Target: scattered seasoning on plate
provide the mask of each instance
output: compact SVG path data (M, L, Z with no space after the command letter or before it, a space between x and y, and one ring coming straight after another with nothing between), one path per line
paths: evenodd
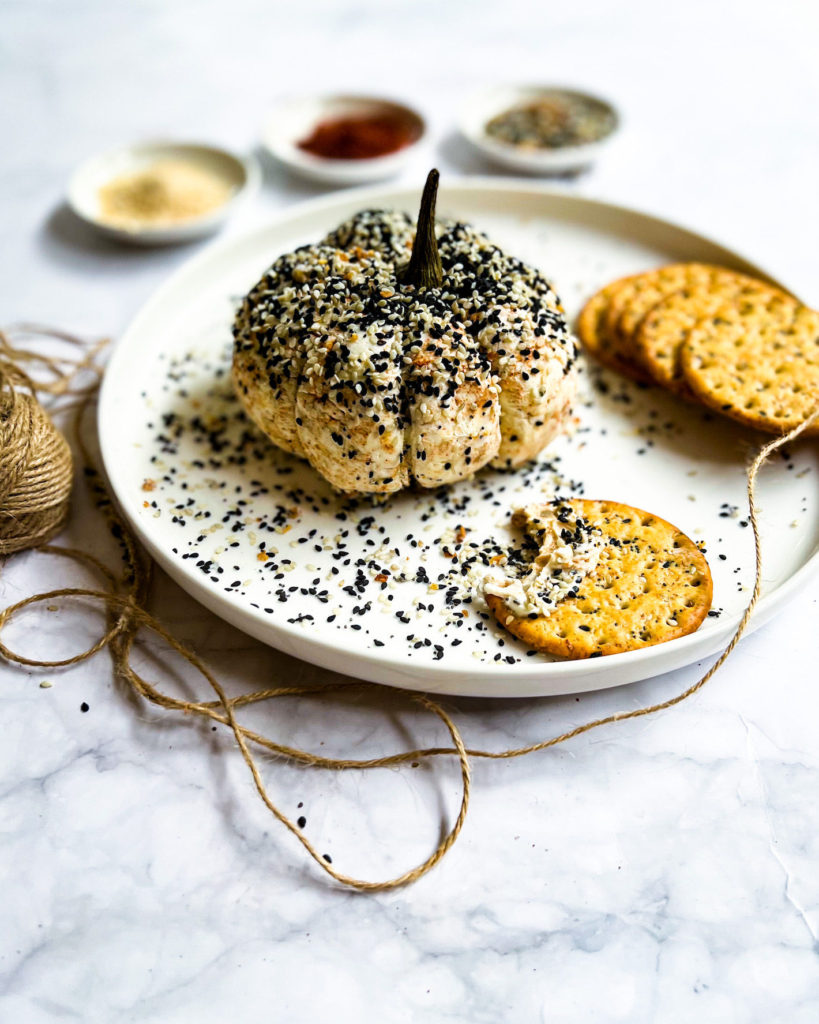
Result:
M367 116L343 117L325 120L316 125L310 135L298 142L299 148L316 156L331 159L354 160L375 158L396 152L416 141L420 134L419 127L403 115L384 112Z
M596 142L610 134L616 126L616 117L607 105L595 99L568 92L555 91L543 94L536 100L509 108L490 119L485 128L487 135L500 142L526 149L554 149Z
M233 186L217 173L185 160L166 159L155 161L139 171L118 176L99 188L100 217L105 223L127 230L137 230L145 226L156 227L166 226L197 218L223 205L234 192Z

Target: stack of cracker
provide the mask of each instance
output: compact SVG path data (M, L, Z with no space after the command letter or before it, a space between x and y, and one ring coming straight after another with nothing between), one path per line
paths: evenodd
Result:
M819 314L777 288L737 272L698 263L681 263L617 280L594 295L581 312L576 330L587 351L603 364L639 382L657 384L685 398L699 402L746 425L772 433L783 433L795 427L811 412L819 398ZM819 436L819 425L815 424L805 432Z

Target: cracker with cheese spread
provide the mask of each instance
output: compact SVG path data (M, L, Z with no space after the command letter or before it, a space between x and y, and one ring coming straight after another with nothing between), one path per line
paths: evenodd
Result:
M545 530L535 517L535 528L545 540L533 567L522 579L484 583L486 601L498 621L535 650L574 659L588 658L634 650L671 640L695 631L706 617L712 601L712 579L705 557L693 541L673 525L651 513L616 502L574 499L544 505L539 518L549 524ZM527 509L516 517L528 530L534 511ZM562 579L569 587L550 587L550 581ZM571 549L579 549L580 562L572 562ZM562 524L554 538L553 518ZM554 557L560 541L567 550Z

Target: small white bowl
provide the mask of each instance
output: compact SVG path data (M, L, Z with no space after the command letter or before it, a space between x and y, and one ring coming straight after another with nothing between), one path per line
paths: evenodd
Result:
M164 245L188 241L214 233L242 201L259 187L260 173L256 160L243 158L224 149L201 144L151 141L120 148L91 158L78 167L68 185L68 203L75 214L107 237L140 245ZM100 188L117 177L140 172L156 161L167 159L180 160L202 168L222 178L233 190L227 200L221 205L199 217L184 220L171 225L153 226L147 225L131 228L112 224L102 218L99 195Z
M462 133L474 147L491 160L507 168L528 174L556 174L579 170L592 164L616 134L620 123L619 114L611 103L591 93L559 86L500 86L472 96L462 109L459 124ZM495 116L509 109L535 100L545 94L555 92L596 102L614 116L614 128L600 140L576 146L569 146L552 149L526 149L496 140L487 134L486 125Z
M330 95L281 99L274 108L263 130L262 141L269 152L290 170L309 180L330 184L353 185L385 179L398 174L423 141L426 134L426 125L422 116L413 108L387 98L353 95ZM364 159L334 159L317 156L299 148L298 143L306 139L320 122L348 116L367 116L378 113L397 114L417 128L418 135L414 141L393 153Z

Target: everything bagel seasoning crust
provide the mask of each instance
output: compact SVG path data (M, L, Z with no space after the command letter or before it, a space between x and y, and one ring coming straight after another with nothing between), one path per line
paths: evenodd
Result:
M532 458L559 433L569 414L576 387L577 348L554 290L538 271L509 256L468 224L439 221L437 245L444 277L440 288L419 289L398 279L414 245L415 227L407 214L369 209L360 213L331 233L322 244L307 246L279 258L245 298L234 322L233 382L246 411L276 445L305 458L333 485L343 492L387 494L416 483L429 488L463 479L487 464L514 467Z

